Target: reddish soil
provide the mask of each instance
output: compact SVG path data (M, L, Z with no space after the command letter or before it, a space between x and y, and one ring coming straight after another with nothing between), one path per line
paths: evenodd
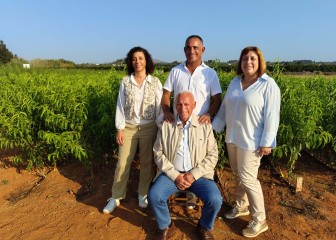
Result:
M156 232L156 226L149 209L141 210L137 204L137 192L138 166L136 160L133 164L127 197L115 211L109 215L102 214L102 209L110 195L110 190L114 172L115 160L103 168L92 178L82 166L76 163L66 164L55 169L45 169L32 171L22 170L11 165L11 152L0 152L0 239L4 240L13 239L37 240L54 239L134 239L154 239ZM335 171L327 168L309 156L305 154L299 161L296 173L303 177L303 191L295 193L289 185L270 170L269 166L263 162L259 173L264 193L269 227L268 231L258 236L257 239L312 239L325 240L336 239L335 221L336 217L336 180ZM226 167L218 172L224 202L215 224L213 232L215 239L246 239L241 235L241 231L251 218L247 216L231 220L223 219L222 215L234 201L234 181L230 168ZM195 232L196 220L176 220L178 230L172 239L198 239ZM188 210L175 206L174 211L178 216L186 214L195 217L200 216L196 210Z

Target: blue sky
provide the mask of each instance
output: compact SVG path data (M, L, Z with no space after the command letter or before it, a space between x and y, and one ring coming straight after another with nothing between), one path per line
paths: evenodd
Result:
M29 0L0 0L0 40L3 40L10 51L27 60L38 58L49 59L57 59L61 58L79 63L106 63L125 57L130 48L137 46L141 46L149 50L153 58L169 62L185 60L183 49L185 38L192 34L198 34L203 38L206 49L203 60L216 59L226 61L238 59L241 50L246 46L255 45L261 49L267 61L288 61L305 59L316 61L336 61L336 0L238 0L234 1L218 0L171 0L167 1L161 0L136 1L130 0Z

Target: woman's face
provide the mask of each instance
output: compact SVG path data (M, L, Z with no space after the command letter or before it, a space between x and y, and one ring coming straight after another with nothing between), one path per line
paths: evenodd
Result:
M241 68L245 76L251 76L258 75L259 63L259 58L256 52L252 51L251 51L242 57L241 66Z
M146 60L145 56L143 52L136 52L133 54L132 61L132 65L134 69L135 72L139 72L146 71Z

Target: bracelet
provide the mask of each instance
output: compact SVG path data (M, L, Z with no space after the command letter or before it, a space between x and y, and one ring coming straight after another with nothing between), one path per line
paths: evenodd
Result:
M215 115L213 115L208 112L206 115L208 115L211 120L213 120L214 116Z

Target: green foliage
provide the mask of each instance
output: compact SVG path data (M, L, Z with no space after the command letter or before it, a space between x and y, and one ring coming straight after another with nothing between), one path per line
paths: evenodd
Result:
M116 105L120 81L126 73L117 71L113 68L109 70L44 69L25 69L19 68L14 65L0 66L0 81L2 86L0 90L0 149L11 149L18 148L22 149L21 154L14 158L15 163L25 164L29 168L49 164L54 166L61 162L77 159L88 167L100 164L106 154L113 154L117 149L115 142L115 126L114 122ZM278 63L272 74L276 80L281 90L281 117L277 140L278 146L273 152L272 160L275 164L280 161L285 161L290 172L294 169L297 160L303 150L312 150L323 147L327 144L336 151L336 79L319 77L291 77L281 75L282 67ZM228 162L223 133L215 134L218 143L219 153L219 161L217 167L222 167ZM230 81L235 77L234 71L226 72L219 69L217 71L223 91L223 97ZM163 84L169 73L158 68L152 74L160 79Z
M46 70L27 70L3 67L1 72L0 79L2 86L0 90L0 149L22 148L22 154L14 159L14 162L26 164L28 168L48 164L55 165L59 162L77 159L90 167L94 158L112 149L114 129L114 115L118 85L122 75L115 72L106 73L92 71Z
M10 62L13 57L14 57L13 53L8 50L5 43L1 40L0 41L0 65L6 64L6 63Z
M336 87L336 81L334 80L319 78L308 78L304 79L282 76L277 82L281 90L282 97L281 100L281 120L278 135L278 146L273 152L273 156L275 160L287 157L287 165L290 172L295 168L295 164L302 150L313 150L332 142L335 137L335 127L331 120L336 118L335 108L330 108L335 105L336 98L334 93L327 92L327 89Z

